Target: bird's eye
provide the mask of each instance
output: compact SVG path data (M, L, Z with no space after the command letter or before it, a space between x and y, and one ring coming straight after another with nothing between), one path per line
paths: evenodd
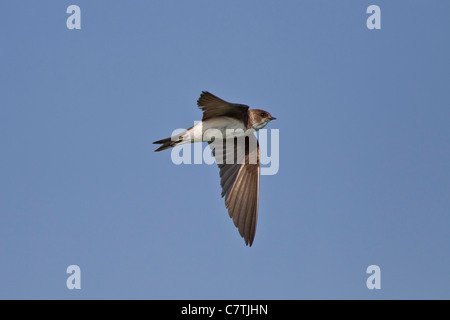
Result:
M263 112L261 113L260 114L261 117L266 117L267 114Z

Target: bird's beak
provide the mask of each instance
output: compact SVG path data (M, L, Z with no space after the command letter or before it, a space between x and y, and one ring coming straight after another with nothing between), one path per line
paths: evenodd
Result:
M276 120L277 118L271 116L270 119L271 120Z

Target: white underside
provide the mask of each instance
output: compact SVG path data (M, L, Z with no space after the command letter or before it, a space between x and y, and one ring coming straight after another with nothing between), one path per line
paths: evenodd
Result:
M201 141L209 142L213 138L217 139L220 138L225 139L247 135L256 131L252 129L247 130L241 121L239 121L233 118L225 117L218 118L214 118L199 122L192 127L191 129L187 130L179 135L172 137L174 141L178 140L181 135L184 140L178 144L181 144L193 142L203 142Z

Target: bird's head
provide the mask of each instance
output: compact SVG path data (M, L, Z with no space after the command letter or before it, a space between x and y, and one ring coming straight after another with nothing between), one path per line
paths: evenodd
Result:
M259 130L265 127L271 120L275 120L276 118L272 116L269 112L259 109L254 109L250 110L250 115L254 130Z

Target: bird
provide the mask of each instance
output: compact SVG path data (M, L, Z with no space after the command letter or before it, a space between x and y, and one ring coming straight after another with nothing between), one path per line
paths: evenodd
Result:
M225 197L225 206L228 210L228 214L233 221L246 245L251 247L255 236L258 212L260 167L260 154L258 141L254 133L263 128L271 121L277 119L268 112L260 109L251 109L248 105L227 102L207 91L203 91L197 101L197 106L203 111L202 120L183 132L167 138L152 143L161 145L154 152L159 152L185 143L208 142L220 170L222 192L220 196Z

